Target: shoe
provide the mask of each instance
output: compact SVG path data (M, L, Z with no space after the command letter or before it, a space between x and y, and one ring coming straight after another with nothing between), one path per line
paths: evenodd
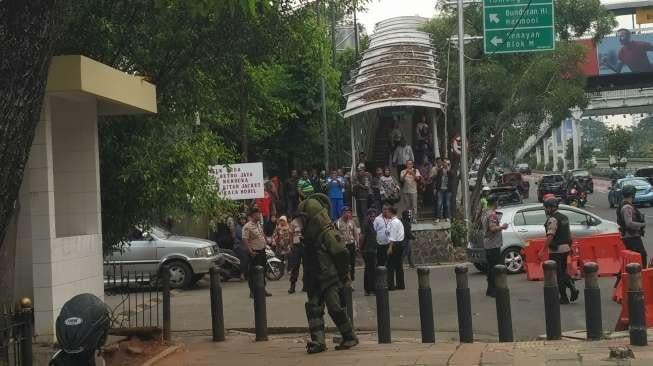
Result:
M295 288L295 284L293 281L293 284L292 282L288 291L289 294L292 294L296 292Z
M266 293L266 297L270 297L273 295L271 293L266 290L265 295Z
M346 350L351 348L359 344L359 342L358 338L354 336L354 337L350 339L344 340L338 345L334 348L337 350Z
M571 295L569 301L572 302L576 301L578 299L580 291L574 287L571 287L570 289Z
M322 352L326 351L326 345L324 344L319 343L311 341L308 341L306 347L308 355L309 354L313 354Z
M570 303L569 299L565 296L560 298L560 304L563 305L570 304Z

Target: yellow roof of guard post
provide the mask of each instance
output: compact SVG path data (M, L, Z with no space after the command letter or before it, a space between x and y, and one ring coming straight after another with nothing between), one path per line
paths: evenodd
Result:
M98 100L98 115L118 115L152 113L157 113L156 94L156 87L139 76L130 75L121 71L81 55L54 56L49 67L46 94L69 99L86 100L93 98Z

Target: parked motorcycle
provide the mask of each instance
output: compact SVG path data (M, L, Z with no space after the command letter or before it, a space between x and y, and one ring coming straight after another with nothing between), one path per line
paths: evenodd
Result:
M241 261L232 250L220 248L217 253L218 254L217 265L218 265L222 281L227 281L231 279L240 279L243 270L241 267Z
M576 207L584 207L587 202L587 196L586 192L577 190L578 189L572 188L567 195L565 202L568 205Z
M104 302L94 295L86 293L75 296L64 304L56 321L56 335L59 348L50 361L49 366L95 366L100 349L106 342L111 322L109 309Z
M266 260L265 276L268 280L272 281L276 281L282 278L284 274L285 270L285 264L282 260L277 257L275 253L270 246L266 246Z

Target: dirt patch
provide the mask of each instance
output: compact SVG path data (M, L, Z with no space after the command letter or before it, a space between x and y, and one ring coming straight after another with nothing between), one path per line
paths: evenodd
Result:
M168 344L159 340L143 340L136 337L126 340L106 346L103 351L103 357L105 358L107 366L135 366L140 365L160 353L168 347Z

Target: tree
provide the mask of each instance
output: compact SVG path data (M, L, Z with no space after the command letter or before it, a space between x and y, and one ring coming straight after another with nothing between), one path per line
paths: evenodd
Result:
M641 120L633 130L632 139L632 147L634 156L641 157L653 157L653 117L648 117Z
M606 150L608 154L618 160L629 156L629 152L631 148L631 144L633 137L633 132L625 129L620 126L609 130L606 136Z
M5 303L13 297L13 272L15 243L3 245L12 217L16 210L16 202L35 131L39 119L49 65L53 52L53 46L59 33L62 20L63 0L41 1L0 1L0 89L0 167L0 303Z
M557 127L562 120L569 115L569 108L586 105L584 88L585 79L579 67L585 59L584 47L566 40L589 32L596 39L601 39L615 24L613 16L602 8L598 0L576 0L574 6L556 3L556 28L560 37L553 52L510 55L485 55L481 42L466 44L466 76L468 85L475 86L466 90L468 101L468 136L470 143L471 155L482 157L478 175L483 175L487 167L499 150L507 155L529 136L537 132L544 121L555 121L552 127ZM441 13L426 26L426 30L431 34L435 48L439 50L446 50L450 45L449 39L456 33L456 13L445 7ZM458 105L458 62L441 57L441 70L449 69L448 106L447 110L451 136L456 132L459 120ZM483 25L482 6L470 5L465 10L465 33L473 36L482 35ZM481 186L477 186L472 195L471 202L472 212L477 212ZM584 8L582 16L573 15L576 6Z

